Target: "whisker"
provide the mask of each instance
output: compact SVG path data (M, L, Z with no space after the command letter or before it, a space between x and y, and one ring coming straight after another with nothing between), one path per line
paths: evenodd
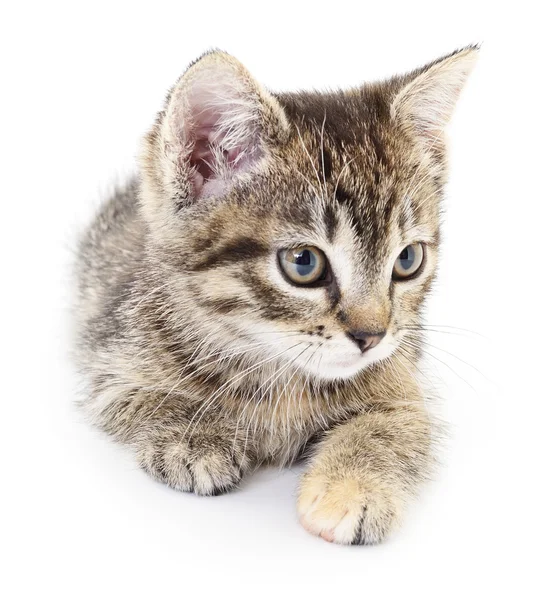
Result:
M247 431L249 432L253 418L256 412L266 395L273 385L279 378L311 345L309 342L306 348L305 348L297 355L283 366L277 373L273 374L260 385L248 401L237 421L237 429L235 433L235 442L238 429L238 425L247 407L252 400L262 389L265 384L273 377L273 379L266 389L260 394L260 399L256 401L249 421L247 427ZM244 449L244 453L246 452L247 444L247 440ZM279 396L275 403L278 404L280 396Z
M493 383L489 378L476 367L453 353L449 351L439 347L427 341L423 341L424 344L434 349L445 353L459 361L474 370L488 382Z
M414 344L408 340L403 339L400 343L401 345L406 344L415 349L420 351L441 363L443 365L474 391L477 396L478 394L477 390L465 379L451 367L445 362L438 357L429 352L423 348Z
M196 412L193 416L181 439L182 442L185 436L194 420L205 405L205 407L196 424L198 424L211 406L226 392L233 387L235 383L243 379L249 374L261 366L270 362L301 344L303 342L300 342L294 345L260 361L237 374L233 378L222 385L214 392L209 397ZM190 441L195 430L195 426L189 438Z
M275 343L276 344L282 341L283 337L275 342L265 341L253 343L238 347L232 352L229 350L219 351L203 357L193 362L189 361L185 364L180 373L179 378L163 398L148 416L151 417L157 412L170 395L174 392L177 387L198 374L202 370L212 365L225 360L229 360L234 357L244 354L248 350L250 350ZM198 368L184 377L181 377L188 366L193 366L202 363ZM210 362L204 362L215 356L220 357Z
M423 325L413 325L401 327L403 329L410 329L427 330L432 328L443 329L452 329L458 331L465 332L482 338L487 339L485 336L478 332L470 329L448 325L425 324Z
M409 364L412 368L416 369L428 383L432 384L430 379L424 372L420 367L414 355L404 346L400 346L397 350L401 352L401 358L405 358L405 359Z

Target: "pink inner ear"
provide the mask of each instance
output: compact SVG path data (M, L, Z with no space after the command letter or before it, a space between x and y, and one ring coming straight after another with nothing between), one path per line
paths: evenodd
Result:
M190 92L191 128L187 134L193 145L189 159L194 172L192 179L195 196L223 194L236 173L246 171L257 157L258 136L256 131L253 107L239 97L238 91L222 81L218 87L214 84L197 86Z
M243 151L243 147L239 145L231 148L226 148L222 146L223 134L220 134L215 126L209 126L205 125L195 129L195 137L194 146L190 158L190 163L195 171L193 183L196 195L200 195L205 185L211 180L215 181L223 176L223 171L226 170L232 174L239 165L235 164L239 161L240 156ZM216 188L213 184L212 188Z

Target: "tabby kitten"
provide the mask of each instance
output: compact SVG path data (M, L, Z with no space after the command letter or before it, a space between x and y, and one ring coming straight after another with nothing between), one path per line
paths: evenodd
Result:
M444 128L477 55L477 47L467 47L404 76L344 91L275 94L261 87L238 61L221 51L207 53L189 67L175 85L143 144L138 177L107 201L81 241L79 254L78 357L90 388L84 407L96 425L133 449L139 465L154 478L178 490L211 496L235 488L249 471L263 463L288 464L306 451L311 456L298 495L298 514L305 529L329 541L344 543L378 543L399 523L405 506L428 474L432 458L430 424L416 372L421 350L421 308L435 275L439 238L439 207L446 175Z

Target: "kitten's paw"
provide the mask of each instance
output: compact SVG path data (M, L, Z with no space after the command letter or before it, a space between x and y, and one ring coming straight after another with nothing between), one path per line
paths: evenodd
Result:
M202 496L218 495L237 487L245 473L249 470L252 463L251 449L243 442L234 441L234 434L229 438L217 435L203 434L189 438L182 435L165 433L136 444L137 457L141 467L156 479L179 491L193 492Z
M381 542L399 523L402 507L390 487L369 477L361 479L355 477L337 478L330 478L322 474L309 472L303 476L298 499L298 514L301 523L307 531L328 541L343 544L373 544Z

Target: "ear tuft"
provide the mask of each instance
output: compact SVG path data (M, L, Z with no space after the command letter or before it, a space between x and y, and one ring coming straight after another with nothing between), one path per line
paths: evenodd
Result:
M414 133L434 144L443 137L444 130L453 112L456 103L463 87L478 57L479 47L475 45L463 49L441 58L425 67L414 72L404 79L405 84L396 95L391 106L392 117L405 127L413 128Z

